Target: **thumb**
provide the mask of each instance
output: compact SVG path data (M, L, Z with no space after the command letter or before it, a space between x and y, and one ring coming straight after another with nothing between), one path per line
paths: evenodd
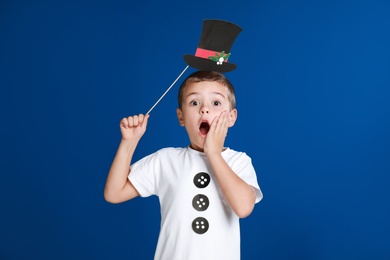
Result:
M146 114L144 117L142 124L141 123L142 128L146 129L148 122L148 120L150 116L150 114Z

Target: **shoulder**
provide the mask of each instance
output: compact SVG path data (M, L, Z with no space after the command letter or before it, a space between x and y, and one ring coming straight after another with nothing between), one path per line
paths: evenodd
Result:
M179 154L182 153L185 148L177 148L169 147L167 148L163 148L152 153L144 157L132 164L132 170L137 168L140 167L155 167L164 164L171 162L169 161L178 160L175 158L178 158Z
M165 147L167 148L163 148L157 151L156 150L156 154L163 155L168 155L179 154L184 152L188 149L180 147L179 147Z
M225 159L232 160L239 160L237 159L244 160L251 160L251 158L244 152L234 150L230 148L226 148L223 152L222 154Z
M186 148L176 147L166 147L168 148L163 148L153 153L146 157L159 158L165 158L163 159L175 158L181 154L185 153L186 152Z

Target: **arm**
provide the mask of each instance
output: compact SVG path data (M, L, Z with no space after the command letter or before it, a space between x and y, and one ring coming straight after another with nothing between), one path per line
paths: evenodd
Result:
M120 123L122 138L115 157L111 166L107 179L104 191L104 196L107 201L113 203L118 203L126 201L138 196L138 192L128 179L128 175L130 172L130 166L133 155L139 141L145 132L149 116L150 115L139 115L122 119Z
M256 196L254 188L241 179L230 167L223 158L221 153L227 132L229 122L228 113L224 111L219 117L215 118L211 126L205 141L204 150L221 189L227 201L238 217L244 218L250 215L253 210L255 204Z

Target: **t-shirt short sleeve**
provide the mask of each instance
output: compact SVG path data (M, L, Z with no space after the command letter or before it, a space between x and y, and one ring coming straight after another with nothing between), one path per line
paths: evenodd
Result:
M253 167L251 158L245 153L241 152L239 152L234 154L230 161L230 165L233 171L243 180L254 188L256 195L256 201L254 202L258 203L263 197L262 191L261 190L258 184L256 173L254 167Z
M161 160L159 158L156 154L152 154L147 156L133 164L130 168L131 169L128 178L133 185L139 193L141 197L147 197L153 195L157 195L158 191L157 186L158 179L156 173L153 169L159 164Z

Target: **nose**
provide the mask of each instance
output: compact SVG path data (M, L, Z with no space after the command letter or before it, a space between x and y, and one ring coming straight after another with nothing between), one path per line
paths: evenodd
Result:
M200 112L203 116L203 114L208 114L210 112L208 107L204 106L203 106L200 111Z

